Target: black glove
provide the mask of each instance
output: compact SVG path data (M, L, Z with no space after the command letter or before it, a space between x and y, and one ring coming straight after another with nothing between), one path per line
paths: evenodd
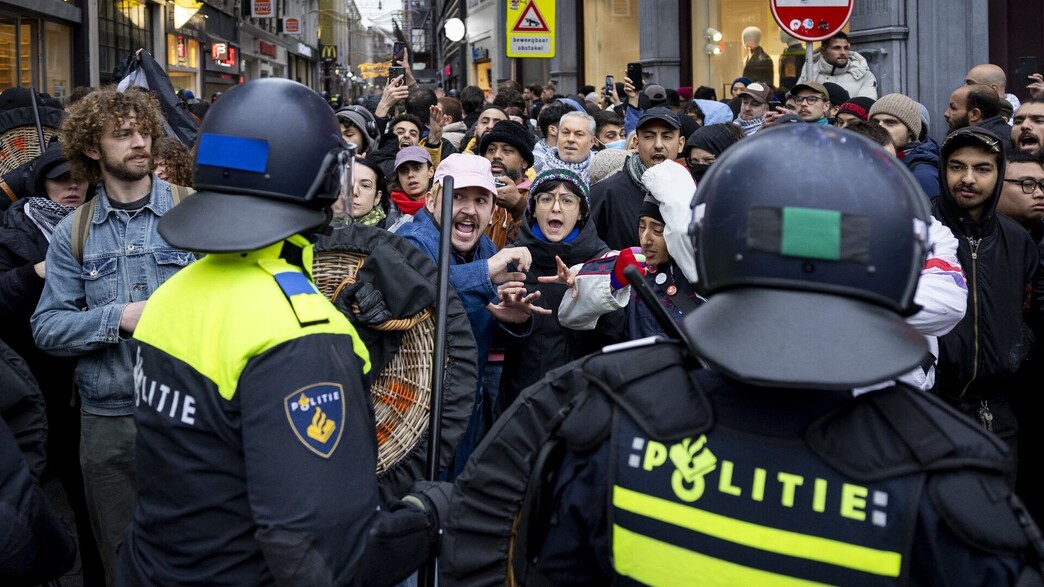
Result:
M453 491L453 484L448 482L428 481L418 481L413 483L409 493L403 498L403 502L422 510L427 516L432 529L438 534L443 520L448 511L450 499Z
M350 318L354 317L363 324L368 325L380 324L393 318L386 305L380 292L369 282L356 282L344 288L333 304L346 316ZM358 305L360 311L356 314L352 308L352 302Z

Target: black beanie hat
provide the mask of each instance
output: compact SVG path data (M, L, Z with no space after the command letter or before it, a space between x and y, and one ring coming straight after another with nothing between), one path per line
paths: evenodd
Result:
M479 150L477 154L484 156L489 145L494 142L502 142L511 145L520 151L528 166L532 167L534 163L531 134L520 124L510 120L504 120L499 122L483 136L479 144Z
M728 147L736 143L738 140L735 133L726 127L732 123L719 123L698 128L688 139L683 149L684 156L688 157L689 151L694 148L699 148L716 156L720 156Z
M660 223L664 223L664 221L657 201L650 196L646 196L640 207L638 217L648 217Z

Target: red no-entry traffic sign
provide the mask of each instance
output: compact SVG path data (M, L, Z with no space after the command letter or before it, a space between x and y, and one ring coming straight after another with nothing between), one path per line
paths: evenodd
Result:
M794 38L809 42L827 39L847 25L853 10L853 0L770 0L772 14L778 26Z

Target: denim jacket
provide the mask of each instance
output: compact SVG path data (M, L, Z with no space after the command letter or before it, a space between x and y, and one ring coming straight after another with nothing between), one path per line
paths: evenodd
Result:
M75 378L85 412L105 416L129 415L133 413L132 363L128 338L122 336L119 329L120 318L127 303L146 300L157 287L194 259L192 254L172 247L158 235L157 226L160 216L173 206L169 184L153 176L149 202L139 210L117 210L110 205L103 186L99 186L90 232L84 245L82 266L71 252L71 232L75 214L69 215L56 227L47 253L45 287L31 322L35 342L44 351L57 356L80 356Z

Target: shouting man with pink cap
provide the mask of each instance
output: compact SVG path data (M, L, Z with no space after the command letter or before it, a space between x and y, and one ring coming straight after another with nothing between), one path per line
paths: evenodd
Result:
M454 153L442 161L434 173L434 184L424 206L415 216L413 222L405 224L395 231L423 251L433 260L437 260L441 222L451 222L450 282L460 299L468 315L478 348L478 375L481 382L495 327L500 328L509 335L519 337L527 336L532 328L531 314L548 314L550 310L533 305L540 292L527 293L523 281L532 261L530 251L524 247L509 247L499 251L484 233L493 212L497 192L489 159ZM494 399L483 397L481 385L476 391L475 404L467 432L457 450L454 464L448 472L448 479L452 480L463 467L472 450L479 442L491 423L483 421L484 405ZM447 175L454 179L452 215L449 219L440 219L442 187Z

